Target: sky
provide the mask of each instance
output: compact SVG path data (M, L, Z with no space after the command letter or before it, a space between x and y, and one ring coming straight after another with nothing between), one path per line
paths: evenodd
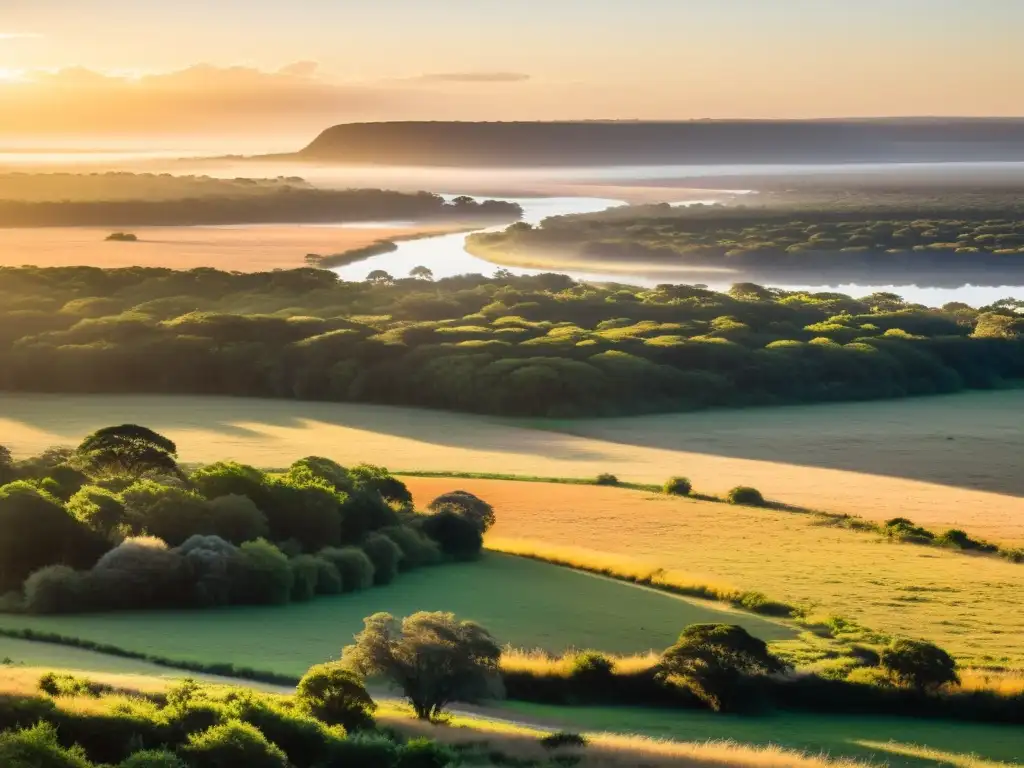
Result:
M1024 116L1024 47L1018 41L1024 25L1024 0L173 0L0 0L0 136L34 139L70 135L274 134L310 138L329 124L361 120L428 119L472 120L778 118L914 115Z

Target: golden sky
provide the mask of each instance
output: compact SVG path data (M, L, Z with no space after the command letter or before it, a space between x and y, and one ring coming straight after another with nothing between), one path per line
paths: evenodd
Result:
M1024 115L1024 0L289 0L0 0L0 136L229 134L311 135L331 123L373 119L727 118L916 115Z

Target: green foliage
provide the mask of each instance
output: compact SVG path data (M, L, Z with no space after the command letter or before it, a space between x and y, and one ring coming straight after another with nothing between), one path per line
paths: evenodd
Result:
M289 559L289 565L292 575L292 586L290 598L292 602L305 602L313 599L318 592L318 582L321 565L319 559L311 555L300 555Z
M66 505L67 512L88 527L107 538L111 538L126 523L124 503L117 494L98 486L84 486L71 496Z
M540 740L541 745L546 749L551 750L566 748L581 748L586 746L588 742L586 738L579 734L570 732L561 731L542 737Z
M294 579L288 558L276 547L264 539L243 543L239 549L238 572L234 578L233 587L235 602L242 604L287 604L292 593Z
M495 521L495 514L492 506L473 494L466 491L456 490L441 495L429 503L428 509L433 512L449 511L467 518L476 524L482 534L491 528Z
M453 560L470 560L479 556L483 546L483 538L478 524L462 515L445 510L436 514L425 516L420 523L420 527L424 534L437 543L444 554Z
M403 551L394 541L382 534L369 534L362 540L360 547L368 556L374 567L374 585L385 585L391 583L398 574L400 563L403 557Z
M237 544L269 536L269 528L266 517L250 498L234 494L213 498L208 504L210 515L210 527L213 533L228 541Z
M765 500L760 491L755 488L744 486L738 486L733 488L727 493L726 498L729 503L739 505L761 507L765 505Z
M173 546L179 545L192 535L214 533L214 526L209 505L201 496L189 490L174 486L163 485L152 480L146 479L135 482L121 493L125 510L125 525L132 534L154 536Z
M913 688L922 692L934 692L947 685L958 685L960 680L956 670L957 665L954 659L942 649L929 642L906 639L900 639L893 642L891 646L883 650L880 657L880 666L897 685Z
M182 753L191 765L197 768L236 768L243 765L247 768L289 768L287 757L281 749L268 741L261 731L249 724L237 721L230 721L191 736Z
M340 574L343 591L348 592L361 591L374 585L375 568L373 563L364 551L356 547L345 547L343 548L325 548L319 552L318 556L332 563Z
M663 492L669 495L684 496L688 496L692 490L692 484L688 478L676 476L671 478L664 483Z
M145 427L131 424L103 428L90 435L78 446L76 453L80 460L94 471L118 475L122 474L134 477L140 477L148 474L181 476L176 462L177 450L175 444L167 438Z
M119 764L118 768L188 768L188 766L172 752L165 750L147 750L135 753Z
M410 740L400 748L396 768L446 768L457 763L457 753L451 748L423 737L419 737Z
M489 632L473 622L457 620L454 614L418 612L399 622L389 614L379 613L365 619L363 631L356 635L354 644L343 649L342 662L363 676L379 676L401 689L420 719L436 719L453 701L472 701L484 696L494 697L502 693L499 663L501 649Z
M40 723L33 727L22 730L0 732L0 764L6 768L93 768L91 764L80 749L65 749L58 742L56 729L50 723Z
M401 550L400 570L406 570L439 563L442 559L442 555L439 545L419 530L410 526L398 525L381 529L379 533L394 542Z
M296 692L296 702L301 709L329 725L340 725L350 732L372 728L374 723L372 715L376 707L361 678L352 671L336 663L318 665L309 669L299 682Z
M27 578L24 585L25 607L30 613L49 614L70 613L82 610L85 588L81 575L73 569L63 565L50 565L37 570Z
M664 651L659 667L661 676L669 680L677 679L716 711L732 711L741 706L744 700L743 685L746 676L779 672L786 670L786 665L769 652L764 641L752 636L740 626L721 624L698 624L685 628L675 645Z
M315 556L314 559L317 570L316 583L316 595L335 595L344 592L344 585L341 574L335 564L321 556Z
M608 473L603 473L596 476L595 482L597 485L614 486L619 485L619 480L615 475Z
M262 274L190 273L148 269L106 270L7 268L0 271L0 293L22 297L26 304L61 307L76 302L122 297L99 318L52 311L27 318L22 310L1 311L0 384L12 390L210 393L323 400L401 404L508 415L565 417L665 411L710 407L897 397L990 387L1024 377L1024 343L1012 305L994 305L982 311L920 308L887 294L856 299L838 294L775 290L749 284L732 295L686 285L664 285L654 288L589 285L584 289L565 276L464 276L435 281L426 296L421 280L397 280L393 285L343 284L330 271L306 269ZM306 468L339 496L361 494L407 507L409 494L401 482L376 467L346 469L327 459L311 457ZM229 478L223 468L197 471L195 488L206 500L229 494L247 495L269 519L272 540L286 540L287 517L267 500L267 481L249 467ZM398 521L375 521L364 498L344 520L340 543L354 543L368 532ZM299 486L297 467L285 484ZM102 472L124 470L117 459Z

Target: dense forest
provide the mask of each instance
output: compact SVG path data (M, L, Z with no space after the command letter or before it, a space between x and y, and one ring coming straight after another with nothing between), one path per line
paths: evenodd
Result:
M972 161L1006 161L1024 158L1024 121L1012 119L879 119L875 120L699 120L686 122L602 121L554 122L401 122L341 124L327 129L295 157L320 161L401 165L555 166L673 164L913 162Z
M499 233L478 233L469 238L470 251L496 261L554 253L592 263L606 261L714 270L729 269L749 280L784 278L801 282L857 281L870 284L911 277L918 284L952 276L975 284L1001 285L1024 276L1024 220L1020 210L980 211L968 207L951 211L944 217L924 216L910 204L871 216L858 209L804 210L710 206L698 206L681 212L668 206L613 210L606 214L552 217L536 227L520 222Z
M788 292L744 283L723 294L692 285L662 285L655 288L583 284L556 273L529 277L466 275L431 282L428 270L414 270L420 277L396 279L378 270L368 282L344 282L327 270L307 269L251 274L142 268L111 270L80 268L0 268L0 387L9 391L210 394L399 404L508 415L561 417L667 411L692 408L897 397L999 387L1024 377L1024 317L1012 299L978 310L959 303L929 309L883 293L857 299L838 294Z
M3 610L50 614L124 609L203 608L228 605L279 604L356 591L392 582L400 572L449 560L469 560L480 554L483 533L493 522L493 510L485 501L465 492L452 492L433 500L428 513L417 513L406 485L380 467L365 465L346 468L324 457L306 457L274 475L226 460L187 472L177 464L176 444L164 436L133 424L97 430L75 450L56 448L18 462L0 445L0 590Z
M120 173L97 174L0 174L0 227L87 226L154 226L367 221L372 220L437 220L511 222L523 215L518 204L493 200L477 201L466 195L447 202L441 196L427 192L407 193L375 189L328 190L315 188L296 176L277 179L215 179L207 177Z

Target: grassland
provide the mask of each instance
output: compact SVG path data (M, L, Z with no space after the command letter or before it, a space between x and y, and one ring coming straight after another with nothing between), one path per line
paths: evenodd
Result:
M708 412L623 419L517 423L487 417L378 406L212 397L122 396L53 396L0 394L0 441L22 456L55 444L74 444L94 429L114 423L139 422L173 436L185 462L215 461L227 456L259 466L280 466L314 452L345 463L367 461L401 469L586 477L612 471L623 480L659 484L671 475L689 475L698 490L719 494L738 484L755 485L771 498L795 505L883 520L902 515L933 530L957 526L982 539L1024 545L1024 475L1018 471L1024 436L1010 416L1024 409L1024 389L895 401ZM109 244L133 249L137 244Z
M251 272L304 267L307 253L328 255L366 247L377 242L423 233L443 233L463 228L455 223L396 226L339 227L308 225L247 225L216 227L134 227L130 229L140 240L133 243L105 242L113 227L64 227L25 229L0 229L0 266L17 266L28 264L44 267L83 265L107 268L142 266L180 269L213 268L232 271Z
M281 607L247 608L189 612L167 611L49 617L0 615L0 628L27 628L100 642L177 660L210 662L223 661L281 674L299 675L309 666L338 656L342 647L362 628L362 619L381 610L403 617L419 610L444 610L484 624L502 643L557 652L570 648L596 647L610 652L631 653L668 647L686 624L729 619L767 640L782 640L796 636L789 626L747 614L727 613L716 604L684 600L666 594L515 557L489 554L481 562L410 572L396 584L359 593ZM609 621L609 611L614 608L615 621Z
M477 494L494 505L498 521L488 536L487 546L600 568L611 567L627 572L665 570L661 578L670 582L718 584L761 591L774 599L811 607L814 613L840 615L882 632L930 639L969 663L1024 667L1024 617L1017 607L1017 596L1024 581L1022 566L999 559L887 541L876 535L827 526L809 515L669 497L659 494L608 487L439 478L405 478L420 504L457 487Z
M765 746L774 744L811 753L822 753L909 768L940 765L978 768L1002 764L1015 765L1024 761L1024 732L1019 727L920 720L891 717L859 717L785 713L755 717L729 716L703 712L630 708L581 707L567 708L507 701L502 708L527 720L559 721L565 727L585 732L617 731L659 739L679 741L730 739L745 744Z

